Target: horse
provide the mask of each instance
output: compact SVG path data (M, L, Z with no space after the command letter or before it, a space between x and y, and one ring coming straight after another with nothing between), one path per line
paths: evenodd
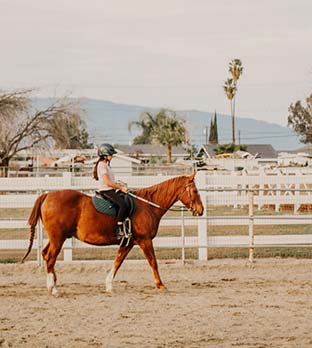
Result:
M117 272L134 245L139 245L152 270L156 288L162 290L166 289L160 277L152 240L156 236L161 218L171 207L176 201L181 201L186 208L191 211L194 216L202 216L204 208L199 193L196 187L194 175L175 177L149 187L132 191L134 197L134 211L130 218L132 236L126 245L120 244L115 232L117 220L115 216L98 212L92 202L92 197L75 190L62 190L41 194L36 200L28 220L30 227L30 236L28 249L22 260L23 263L31 251L34 238L36 226L40 218L48 237L48 242L41 253L46 265L48 294L58 295L56 284L57 277L54 269L57 257L61 250L63 244L67 238L74 237L83 242L93 245L101 246L110 245L119 245L113 266L106 277L106 291L111 292L113 288L113 281Z

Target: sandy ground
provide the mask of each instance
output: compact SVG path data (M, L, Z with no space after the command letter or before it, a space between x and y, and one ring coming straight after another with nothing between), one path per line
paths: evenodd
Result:
M106 273L110 268L110 263L57 263L58 282L61 295L57 298L47 295L44 269L31 262L23 264L0 264L0 347L47 348L56 348L107 347L111 348L132 347L171 348L232 347L257 348L274 347L278 348L287 347L312 348L312 260L280 259L264 259L256 261L254 267L248 267L246 260L212 260L205 264L191 263L184 266L177 262L160 262L160 273L169 291L161 292L154 289L152 274L146 262L126 261L120 270L114 283L114 294L104 293L104 281Z

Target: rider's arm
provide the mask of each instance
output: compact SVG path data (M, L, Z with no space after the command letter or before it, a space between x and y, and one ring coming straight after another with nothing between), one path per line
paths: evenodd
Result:
M112 182L109 178L107 174L102 174L103 180L106 186L113 188L111 189L121 190L121 191L126 193L128 192L128 188L119 184Z

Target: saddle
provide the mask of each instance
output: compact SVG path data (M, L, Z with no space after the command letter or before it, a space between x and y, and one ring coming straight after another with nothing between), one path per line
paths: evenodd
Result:
M118 206L112 202L107 198L104 198L100 193L96 191L94 196L92 197L92 201L95 208L98 212L115 216L117 216L118 210ZM127 217L131 217L134 211L134 203L132 197L120 191L119 190L117 194L121 196L124 200L125 204L127 208Z
M131 227L131 222L130 218L134 211L134 203L132 198L126 194L120 191L117 192L124 200L127 210L127 217L123 223L124 235L120 236L121 242L120 240L120 245L124 245L124 240L126 242L125 246L129 246L128 245L132 236ZM115 216L117 216L118 211L119 207L117 205L110 201L108 197L107 198L103 197L100 193L96 191L95 195L92 197L92 201L95 208L98 212Z

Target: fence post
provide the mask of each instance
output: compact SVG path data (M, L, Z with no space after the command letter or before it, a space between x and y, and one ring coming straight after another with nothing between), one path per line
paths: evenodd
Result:
M43 259L42 258L42 252L41 254L43 243L43 227L41 221L41 220L38 221L37 232L37 258L38 266L41 266L42 264Z
M206 218L207 214L207 200L206 195L207 197L206 184L206 176L204 171L199 171L196 176L197 186L200 192L201 199L204 207L204 211L203 216L202 218L198 218L198 243L200 247L199 246L198 253L198 259L207 261L208 259L208 249L207 226L207 222Z
M73 238L71 238L66 241L67 246L66 244L64 247L63 252L64 261L71 262L73 260L72 257L73 242Z
M297 202L300 200L300 184L296 182L295 184L294 193L295 198L296 198L294 206L294 214L298 214L298 212L300 208L300 203Z
M43 226L41 220L41 219L38 220L37 231L37 260L38 266L41 266L42 264L43 258L42 260L42 255L43 239ZM37 191L38 198L42 193L42 191L41 189Z
M181 254L182 262L183 266L185 263L185 224L184 213L184 209L182 209L181 212L182 221L181 230L182 247L182 256Z
M66 186L68 188L72 186L72 173L70 172L64 172L63 175L64 182L65 188Z
M249 212L249 259L250 263L253 263L254 259L254 193L251 189L250 191L248 191Z

